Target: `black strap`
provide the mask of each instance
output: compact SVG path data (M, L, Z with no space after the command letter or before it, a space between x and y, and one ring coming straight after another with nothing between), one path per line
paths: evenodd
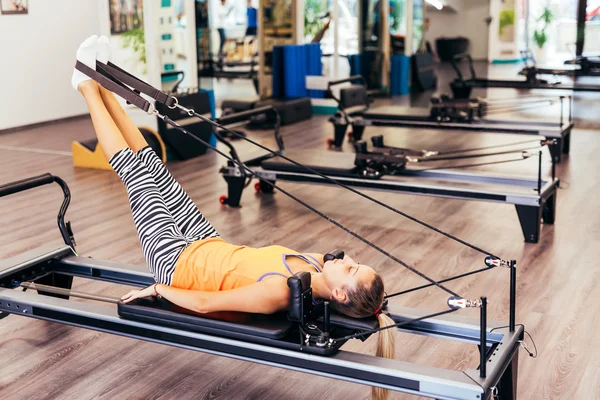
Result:
M116 82L108 76L104 75L104 74L94 70L79 61L77 61L74 68L76 69L100 84L101 85L108 90L118 95L127 101L146 112L150 110L152 106L151 103L146 100L137 93L118 82Z
M110 62L106 64L96 61L96 68L104 74L107 74L113 77L117 80L150 97L155 100L169 107L174 107L177 101L176 98L155 88L147 83L132 75Z

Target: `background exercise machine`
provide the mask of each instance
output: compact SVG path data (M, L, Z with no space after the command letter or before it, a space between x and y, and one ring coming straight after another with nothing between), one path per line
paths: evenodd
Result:
M338 111L329 121L334 125L334 137L327 142L331 146L338 147L342 145L348 126L353 127L348 137L356 141L361 140L367 126L380 127L414 128L461 131L472 133L487 133L518 134L540 136L554 140L548 146L554 162L560 162L563 154L568 154L570 146L570 134L574 125L572 119L572 96L564 96L549 98L532 96L523 100L470 98L451 98L447 96L433 97L429 109L394 106L370 107L371 101L361 76L354 76L347 79L330 82L328 91L338 104ZM560 104L560 116L556 122L497 119L497 116L516 111L531 110L554 104ZM337 97L332 90L334 86L349 82L353 83L341 89ZM496 119L487 118L496 116Z

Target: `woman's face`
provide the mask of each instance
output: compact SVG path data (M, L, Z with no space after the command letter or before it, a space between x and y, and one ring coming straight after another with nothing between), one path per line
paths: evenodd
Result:
M351 289L355 287L359 284L367 284L375 278L376 272L370 267L356 262L350 257L346 255L343 259L337 259L325 262L323 272L324 279L328 287L332 292L333 296L340 301L345 301L345 292L344 288Z

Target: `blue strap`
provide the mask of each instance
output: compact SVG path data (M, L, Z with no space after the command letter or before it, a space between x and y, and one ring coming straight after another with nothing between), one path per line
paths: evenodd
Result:
M287 269L290 273L292 276L293 274L289 266L286 261L287 256L288 257L295 257L299 258L309 264L313 266L317 272L321 273L322 272L321 267L322 269L322 265L313 257L308 255L296 254L285 254L282 256L282 260ZM312 260L316 262L312 262L309 258L309 256Z
M323 267L318 261L315 257L309 255L293 254L282 254L282 261L284 265L290 274L293 275L291 269L286 261L287 257L296 257L301 259L311 265L315 268L317 272L322 273L321 267ZM271 276L280 276L285 278L289 278L282 273L276 272L269 272L260 276L256 281L259 282L266 277ZM313 295L312 300L313 305L317 305L321 303L315 300ZM311 260L310 259L314 260L314 264Z
M257 282L259 282L266 277L271 276L279 276L283 277L287 279L288 277L285 275L281 273L277 272L267 272L259 277L257 280Z

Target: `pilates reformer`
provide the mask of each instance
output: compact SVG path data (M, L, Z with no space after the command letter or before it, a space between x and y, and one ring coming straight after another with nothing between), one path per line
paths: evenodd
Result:
M580 72L582 76L600 76L600 56L579 56L572 59L564 62L565 65L576 65L580 67Z
M63 188L64 198L58 217L59 228L66 246L34 250L0 262L0 312L37 318L209 353L440 399L464 399L481 400L493 395L503 399L516 399L519 347L524 345L524 326L516 324L516 261L504 259L440 230L399 210L395 212L485 255L484 267L439 281L434 280L283 189L279 190L328 221L427 281L425 285L386 295L384 310L397 323L378 329L375 317L356 319L338 315L331 310L326 301L313 306L309 274L297 273L288 279L291 299L288 312L266 316L253 314L231 313L227 315L198 315L178 309L163 299L138 299L134 303L124 304L115 299L70 290L74 276L134 286L146 286L153 283L152 276L145 268L91 260L77 255L72 231L64 219L71 196L66 183L57 177L46 174L41 176L0 186L0 197L56 182ZM479 368L460 371L452 371L370 356L341 350L343 344L353 338L364 339L380 330L393 328L407 332L479 345ZM77 63L76 68L133 104L157 116L177 129L185 131L167 116L159 114L139 92L208 122L216 128L228 129L178 104L176 98L161 92L114 66L97 63L97 72ZM466 299L443 285L447 282L496 268L505 267L510 270L509 325L487 322L487 298ZM414 309L400 308L387 303L387 299L432 286L439 288L451 296L446 300L447 310L429 314ZM461 318L450 314L467 307L480 308L480 319ZM114 304L109 307L70 301L71 296ZM343 252L337 250L325 255L326 259L343 258ZM205 144L231 161L237 162L210 144ZM140 91L134 93L127 85Z
M478 78L476 75L471 56L467 54L461 54L454 57L452 64L457 74L457 78L450 84L452 92L455 98L469 98L473 88L497 88L530 89L548 89L572 91L593 92L600 92L600 84L585 84L578 82L564 83L558 79L557 74L550 74L559 70L551 70L549 69L541 70L536 67L527 68L520 72L525 75L525 79L514 80ZM467 59L471 76L470 78L465 78L456 63L463 59ZM542 73L550 78L541 78Z
M522 57L526 65L519 73L519 74L524 76L537 75L567 76L575 79L579 77L583 77L587 76L592 77L596 77L600 76L600 63L586 57L577 58L573 60L565 61L564 67L560 68L556 67L550 68L538 66L531 50L527 50L525 51L521 51Z
M487 320L487 298L467 299L452 295L448 300L448 310L430 314L420 310L387 305L385 309L396 323L390 327L405 332L475 344L481 349L479 368L456 371L419 365L341 350L341 346L353 338L365 340L379 329L376 317L357 319L338 314L331 310L327 302L313 306L309 272L297 273L288 279L291 300L289 312L269 315L238 313L219 313L198 315L178 307L162 298L140 299L126 305L116 298L71 290L73 279L89 279L124 285L144 287L155 283L146 267L100 261L77 255L73 233L65 217L70 200L69 188L63 180L49 174L39 176L0 186L0 197L54 183L61 185L64 197L58 216L58 225L65 244L58 247L46 246L0 261L0 320L10 315L29 317L237 359L440 399L458 399L481 400L496 392L503 399L516 399L519 347L523 345L524 327L515 323L516 263L491 256L484 257L484 268L443 280L451 280L504 266L510 270L510 316L508 325ZM480 307L480 318L467 318L448 314L467 307ZM343 257L343 252L336 250L326 255L326 259ZM94 302L71 301L72 298L83 298ZM434 282L408 291L441 283Z
M572 115L572 96L561 96L554 98L531 96L522 100L473 98L451 98L445 95L433 97L429 109L393 106L372 107L362 76L353 76L346 79L330 82L328 88L329 95L338 103L338 111L329 119L334 127L334 138L328 140L328 144L337 148L342 145L348 126L353 127L347 138L356 141L361 140L367 126L382 127L412 128L459 131L469 133L491 133L542 136L548 139L554 139L553 143L549 144L549 149L555 162L560 162L563 154L568 154L570 145L570 137L573 126ZM488 118L513 112L533 110L554 104L560 104L560 116L556 122L497 119ZM338 96L334 94L332 87L349 82L354 84L341 89Z
M257 55L253 55L250 61L228 61L219 59L215 60L214 57L209 57L199 60L198 67L198 78L213 78L236 79L248 79L252 81L257 94L259 92L258 85L258 59Z
M559 184L559 178L541 179L541 152L506 151L509 153L518 153L518 157L507 161L519 161L534 156L539 157L537 179L495 175L476 172L459 172L457 167L484 165L488 163L460 165L452 169L442 168L409 168L408 165L418 165L429 162L451 160L455 156L433 157L432 152L406 149L374 148L372 152L366 151L366 142L356 142L357 154L316 151L285 151L281 147L277 154L267 154L243 161L244 168L231 161L220 171L228 185L228 194L220 197L221 203L234 207L239 207L244 189L250 185L249 171L260 180L253 186L257 192L273 193L276 181L329 185L343 184L347 188L356 188L354 192L366 197L356 189L371 189L417 195L433 196L457 199L497 202L515 205L525 242L538 243L542 224L553 224L555 220L557 191ZM376 142L383 146L383 137L373 137ZM290 159L301 164L296 166ZM472 185L464 187L465 183Z

